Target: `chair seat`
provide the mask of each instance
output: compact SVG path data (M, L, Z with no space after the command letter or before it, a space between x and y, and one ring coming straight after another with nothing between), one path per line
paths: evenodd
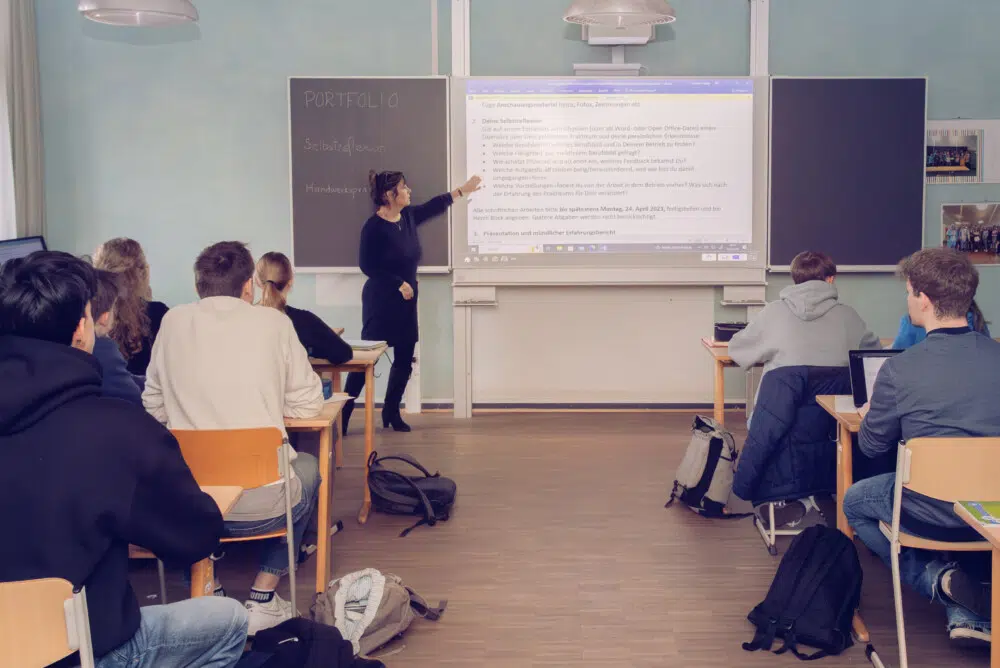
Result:
M899 536L900 546L935 551L991 551L991 545L986 541L959 542L939 541L918 537L905 533L901 530ZM892 529L888 523L880 522L880 529L884 536L891 541Z
M221 543L230 543L254 541L275 538L286 538L286 528L281 529L273 532L244 537L227 537L220 540Z

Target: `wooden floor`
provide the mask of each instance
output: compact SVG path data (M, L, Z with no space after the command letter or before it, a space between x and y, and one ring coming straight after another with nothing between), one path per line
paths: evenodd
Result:
M764 597L780 557L770 558L749 520L706 520L681 507L664 508L673 474L687 444L691 415L682 413L542 414L490 414L459 422L444 414L416 416L412 434L378 433L380 453L405 452L458 481L459 499L452 520L433 528L418 528L406 538L396 537L410 519L375 514L363 528L354 520L361 497L361 436L354 432L346 441L346 465L336 476L334 516L344 519L345 531L333 537L335 575L371 566L397 575L431 602L448 598L447 612L439 623L416 621L387 663L393 667L484 666L597 666L700 667L797 665L793 656L743 652L740 644L753 636L745 614ZM957 650L947 639L943 609L912 595L905 598L911 667L988 666L988 653ZM876 648L887 666L898 666L889 570L862 548L865 577L862 608ZM253 549L242 546L220 563L223 580L231 596L243 598L255 569ZM823 658L819 663L826 668L868 665L862 647L854 646L838 657ZM156 593L155 570L148 564L136 564L134 580L140 598ZM299 571L300 608L306 611L315 573L312 561ZM179 574L169 574L172 601L185 595ZM743 423L737 411L729 421Z

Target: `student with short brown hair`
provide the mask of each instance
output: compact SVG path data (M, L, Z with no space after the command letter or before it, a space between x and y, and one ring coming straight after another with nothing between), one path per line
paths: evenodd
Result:
M763 364L765 372L777 367L796 366L848 367L848 352L853 349L881 348L880 342L853 308L841 303L834 283L837 271L836 265L828 255L819 252L806 251L797 255L790 264L794 285L782 289L778 301L769 303L744 329L733 337L729 345L730 356L741 368Z

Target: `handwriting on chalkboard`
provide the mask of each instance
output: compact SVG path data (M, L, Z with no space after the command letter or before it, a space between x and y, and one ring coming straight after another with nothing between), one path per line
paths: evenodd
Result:
M350 156L356 153L384 153L387 147L380 145L369 145L356 143L354 137L350 136L346 141L342 142L336 139L315 139L305 138L304 143L305 151L333 152L337 152L346 154Z
M339 186L329 185L323 185L312 183L308 183L305 187L305 192L317 194L348 195L353 199L360 194L366 195L369 191L368 187Z
M399 104L399 93L369 92L320 91L310 90L304 91L305 108L311 108L378 109L383 107L391 109L398 108Z

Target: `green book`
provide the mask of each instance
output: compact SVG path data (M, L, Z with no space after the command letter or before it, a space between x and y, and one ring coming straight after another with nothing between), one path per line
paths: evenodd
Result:
M958 501L977 521L984 525L1000 525L1000 502Z

